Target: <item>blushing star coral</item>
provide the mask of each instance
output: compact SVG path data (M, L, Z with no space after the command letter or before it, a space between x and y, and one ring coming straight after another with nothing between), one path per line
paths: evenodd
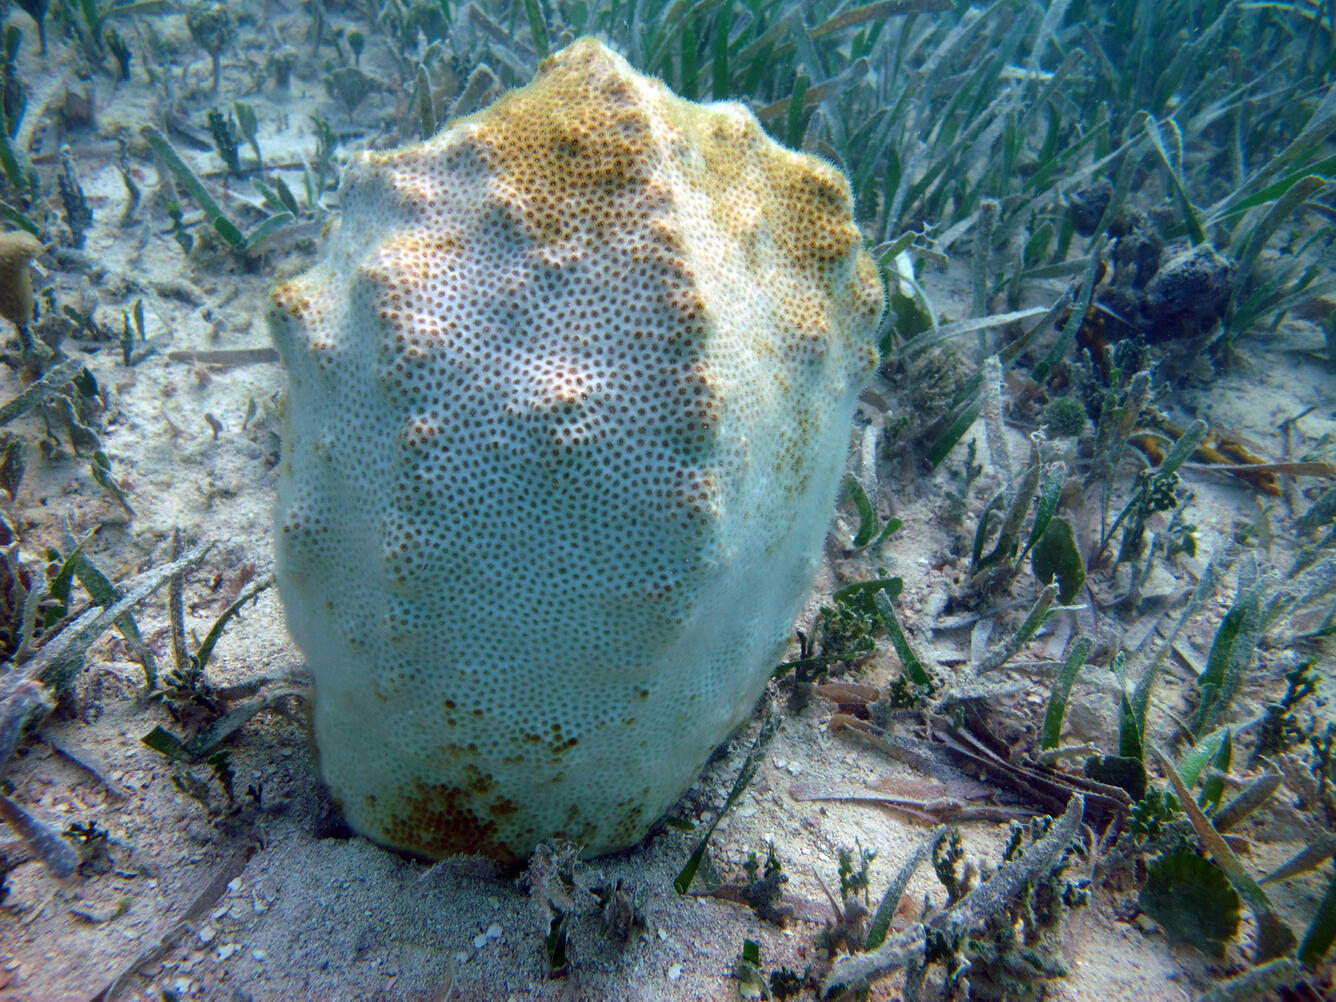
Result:
M692 782L710 752L750 715L809 587L843 467L855 398L876 363L873 332L883 307L883 288L852 219L849 184L830 164L777 146L741 104L684 101L588 37L543 61L535 81L418 145L357 156L342 181L343 218L321 263L273 291L272 328L289 377L276 534L279 585L290 631L315 673L314 730L322 776L354 829L378 842L429 857L478 852L517 861L545 838L564 837L597 854L633 845Z

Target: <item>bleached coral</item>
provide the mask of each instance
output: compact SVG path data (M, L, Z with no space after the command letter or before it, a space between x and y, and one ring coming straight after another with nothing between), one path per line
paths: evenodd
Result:
M273 330L290 377L277 527L279 583L291 632L316 674L314 728L322 774L354 828L377 841L431 857L473 851L513 860L554 835L601 853L635 843L692 781L710 751L750 714L811 581L843 464L855 396L876 362L871 334L883 306L882 286L853 223L847 180L825 162L778 147L740 104L685 102L590 38L545 60L535 81L421 144L356 157L342 184L343 219L321 263L274 291Z

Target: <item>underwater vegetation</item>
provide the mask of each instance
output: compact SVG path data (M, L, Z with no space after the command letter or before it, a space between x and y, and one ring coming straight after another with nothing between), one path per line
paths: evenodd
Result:
M774 140L822 157L849 177L856 218L890 301L878 328L879 374L865 394L833 558L836 585L775 674L786 720L813 720L823 707L841 744L921 768L966 771L1012 799L865 793L935 829L891 880L875 870L876 845L846 849L824 932L797 970L752 939L740 943L735 976L744 998L857 998L888 977L905 998L1037 998L1062 971L1060 933L1065 914L1101 897L1209 958L1213 1001L1329 994L1336 927L1336 735L1328 704L1336 617L1336 443L1286 415L1282 455L1243 442L1212 411L1209 387L1274 355L1336 375L1336 5L1329 0L1000 1L704 0L318 0L305 4L55 0L0 4L0 313L6 320L0 430L0 768L8 767L79 684L90 644L112 630L143 669L144 741L172 766L174 782L219 826L248 831L264 809L260 788L240 796L229 760L254 716L301 692L267 676L240 690L211 678L211 653L224 628L270 582L263 575L235 593L202 642L190 640L182 611L183 575L203 562L208 538L137 574L110 574L97 548L134 537L142 499L105 442L119 384L141 366L187 364L202 383L223 367L273 361L268 346L182 349L159 316L164 282L107 282L96 258L97 226L171 253L185 279L224 272L262 282L307 268L340 209L339 175L354 153L414 143L531 79L543 58L590 34L688 100L742 100ZM541 846L528 871L546 972L577 970L590 916L621 937L644 924L640 901L581 867L574 847ZM674 892L731 900L771 924L793 920L794 883L773 850L722 876L708 860L717 824L753 780L778 725L767 718L731 787L693 830ZM3 787L0 814L30 857L75 880L101 842L93 825L61 831ZM64 469L105 505L98 523L52 529L32 515L26 471ZM951 539L929 595L910 595L894 560L898 537L929 522ZM1262 821L1282 813L1307 827L1308 846L1267 872L1246 852ZM1205 553L1203 493L1224 486L1256 499ZM997 859L966 858L951 826L978 821L1015 825ZM1111 726L1092 736L1072 724L1089 684ZM932 899L893 918L924 862L937 878ZM1302 915L1283 911L1279 886L1308 879L1318 888ZM965 658L939 658L933 637L964 632ZM138 622L156 614L170 625L156 652ZM37 53L61 70L39 76ZM165 610L144 602L166 587Z

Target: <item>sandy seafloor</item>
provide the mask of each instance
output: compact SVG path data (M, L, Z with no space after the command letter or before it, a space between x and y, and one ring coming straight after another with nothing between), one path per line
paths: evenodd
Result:
M56 882L33 860L12 870L0 915L0 1000L91 1000L142 958L118 997L144 999L461 999L729 1000L738 996L730 971L745 937L759 941L765 966L805 966L818 925L799 920L780 930L741 906L710 898L679 897L670 886L694 839L661 825L639 849L591 864L644 900L649 925L621 948L604 939L592 915L574 923L566 978L544 979L539 920L514 878L465 861L428 868L359 839L315 838L316 780L299 703L252 719L230 744L238 791L262 783L264 809L251 833L228 832L172 784L173 765L139 741L156 723L173 727L163 708L141 701L142 672L111 636L94 645L77 691L76 712L51 718L8 768L13 798L55 825L95 822L112 838L112 871ZM118 333L122 311L143 297L149 337L168 335L169 345L128 369L114 343L67 342L107 390L103 443L137 513L129 520L68 452L48 462L33 449L15 509L27 552L106 523L88 552L115 580L169 560L171 533L215 546L186 583L187 625L202 636L244 577L273 568L270 533L278 444L273 410L284 379L277 363L212 368L167 359L166 351L267 347L266 290L278 272L292 273L313 259L299 250L274 252L256 274L243 274L226 252L198 246L188 262L153 206L154 167L144 156L131 160L146 201L133 224L118 226L126 192L115 166L115 137L154 119L155 96L137 66L133 81L113 88L104 75L94 83L95 124L58 138L48 120L36 125L30 150L38 158L68 141L95 216L85 248L44 258L58 301L95 303L99 321ZM875 805L795 799L798 788L832 789L924 778L827 729L833 707L819 698L800 712L787 711L763 768L714 837L712 855L725 875L737 879L746 855L772 842L789 875L786 896L829 911L815 875L834 885L839 847L873 846L872 888L877 893L928 829ZM1247 339L1231 373L1165 400L1180 417L1201 413L1275 457L1283 453L1280 421L1315 404L1298 428L1308 442L1333 429L1333 376L1304 351L1321 343L1318 331L1295 320L1266 340ZM1091 907L1074 912L1064 935L1069 978L1051 984L1048 999L1190 999L1231 967L1169 944L1152 922L1133 922L1127 899L1097 887ZM801 624L832 588L883 567L905 580L904 611L910 621L962 575L937 514L948 489L946 475L914 476L883 462L881 503L905 524L878 553L852 556L833 541ZM214 685L301 673L301 657L286 636L278 597L270 590L228 628L208 669ZM316 108L341 121L318 81L296 74L289 95L245 94L248 73L229 58L223 91L255 104L266 160L291 163L315 146L306 113ZM1201 551L1165 590L1189 583L1237 523L1256 518L1260 499L1248 488L1212 474L1188 472ZM1305 834L1283 796L1245 828L1256 873L1284 860ZM757 727L753 722L707 770L674 814L692 821L708 819L719 806ZM1072 727L1108 747L1114 703L1106 680L1082 678L1073 695ZM79 84L25 45L20 64L33 89L29 114ZM968 304L967 260L924 278L941 312L960 317ZM165 591L140 608L140 627L165 666L170 658ZM1314 879L1272 888L1281 910L1300 929L1319 892ZM995 857L1007 830L1001 824L962 824L968 850ZM1286 667L1266 651L1243 705L1258 707ZM946 663L968 650L968 630L935 632L929 650ZM883 651L849 680L877 684L899 671L893 655ZM1258 558L1287 567L1289 532L1258 545ZM971 497L967 528L1000 480L987 468ZM1158 695L1170 709L1189 685L1178 663ZM178 88L207 88L208 61L194 59ZM197 170L218 178L218 159L177 145ZM1041 714L1048 683L1038 680L1017 699ZM1210 614L1188 632L1199 653L1211 642ZM185 26L176 16L157 18L158 30L180 42ZM1053 657L1050 630L1021 656ZM910 894L941 891L924 866ZM1024 455L1025 429L1011 428L1011 454ZM15 376L0 372L0 398L18 392ZM850 538L847 513L832 524L832 540ZM895 998L898 981L875 987L873 999ZM1250 937L1246 928L1229 961L1239 962ZM1292 513L1281 502L1271 519L1287 525ZM57 749L94 766L103 783ZM179 925L202 895L202 914ZM1151 629L1151 620L1132 620L1125 630Z

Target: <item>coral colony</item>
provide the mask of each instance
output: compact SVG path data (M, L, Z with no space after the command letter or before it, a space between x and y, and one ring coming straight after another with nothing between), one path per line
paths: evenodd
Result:
M464 851L521 859L541 840L560 835L596 854L634 844L691 783L710 751L751 713L811 580L840 475L855 396L876 363L872 332L882 309L882 286L854 225L846 179L821 160L780 148L741 105L686 102L588 37L544 61L536 81L418 145L356 157L343 182L344 217L322 263L275 291L274 335L291 377L277 531L279 581L290 630L316 674L315 733L323 776L355 829L383 843L433 857Z

